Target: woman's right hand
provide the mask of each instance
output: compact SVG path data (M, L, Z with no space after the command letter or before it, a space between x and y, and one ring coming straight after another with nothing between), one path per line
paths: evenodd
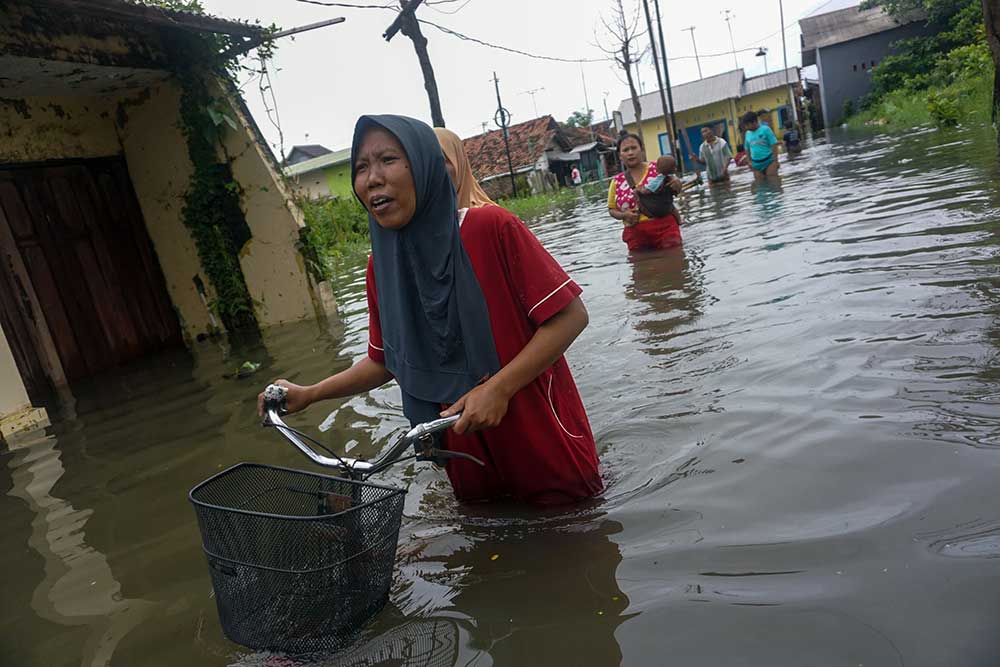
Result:
M277 385L284 387L287 391L286 402L286 409L288 413L294 413L306 409L313 401L311 388L294 384L284 379L278 379L271 383ZM264 391L258 395L257 402L257 406L258 416L263 416L264 408Z
M625 226L633 226L639 223L639 213L634 211L629 210L625 211L623 216L622 221Z

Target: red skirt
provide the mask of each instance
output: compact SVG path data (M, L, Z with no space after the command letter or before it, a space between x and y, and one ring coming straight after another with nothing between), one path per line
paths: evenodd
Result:
M677 220L673 214L659 218L642 221L632 226L623 227L622 239L627 245L630 251L652 250L680 246L682 242L679 226Z

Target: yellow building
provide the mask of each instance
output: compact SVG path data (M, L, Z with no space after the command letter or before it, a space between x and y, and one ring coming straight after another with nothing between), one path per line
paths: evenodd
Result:
M328 301L328 286L317 284L297 246L304 222L279 174L277 164L232 83L216 75L205 34L252 45L264 37L261 27L121 0L5 0L0 10L0 211L0 438L40 417L36 409L80 380L208 332L314 318Z
M790 89L797 89L799 85L799 68L789 68L784 70L746 79L742 68L671 87L676 119L682 142L679 149L684 157L687 167L692 168L687 155L691 152L697 153L701 143L700 129L707 125L714 127L716 134L726 139L735 153L743 138L738 129L740 116L747 111L767 110L763 120L768 122L780 140L784 134L783 124L792 118ZM640 96L642 112L642 135L649 160L670 152L667 130L659 90ZM632 100L628 98L621 102L619 108L625 129L638 134Z

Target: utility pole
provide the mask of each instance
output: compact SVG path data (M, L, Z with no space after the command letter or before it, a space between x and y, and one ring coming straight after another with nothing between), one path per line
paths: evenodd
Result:
M783 16L783 1L779 0L779 14L781 25L782 45L786 83L788 90L793 123L798 125L797 102L789 77L788 70L787 51L785 33L785 26Z
M401 32L412 41L423 74L424 82L430 105L432 119L434 127L445 127L436 80L427 49L427 40L422 33L418 21L415 16L415 10L423 0L400 0L401 11L382 35L388 43L394 37L397 32Z
M610 93L609 91L603 91L603 101L605 113L605 121L610 120L610 114L608 110L607 102L607 98Z
M589 100L587 92L585 77L582 62L580 66L581 77L585 102L585 114L589 116L588 128L591 140L593 142L595 138L594 136L592 112L591 108L589 106Z
M522 94L526 94L531 96L532 101L534 110L534 117L537 118L538 114L537 106L535 98L536 94L546 89L543 87L539 87L539 88L523 91Z
M657 80L660 100L668 136L668 144L670 152L675 158L678 154L674 142L676 122L673 112L672 99L669 108L665 92L664 80L659 64L656 43L656 36L654 32L649 7L649 0L642 0L643 7L650 41L651 53ZM679 160L678 165L683 170Z
M485 135L487 133L487 129L488 121L482 121L481 123L482 129L482 133Z
M513 198L517 197L516 183L510 150L508 128L510 117L509 112L503 107L499 89L499 80L494 70L494 79L498 107L495 117L495 122L502 130L508 165Z
M695 27L693 26L682 30L689 31L691 36L698 71L699 75L699 79L703 79L702 71L700 65L700 61L697 50L694 34Z
M657 27L661 50L664 78L667 92L667 96L671 111L671 125L676 130L676 121L669 74L668 61L662 25L662 17L660 13L659 0L654 0L654 4L657 21ZM677 160L679 172L683 175L683 157ZM687 134L678 131L682 141L687 140ZM692 148L689 141L687 141L687 147L689 152L693 152ZM672 140L677 138L672 136Z
M732 53L734 58L734 64L736 69L739 69L739 65L736 54L735 45L732 28L731 21L731 11L728 9L726 9L722 12L726 15L724 19L727 24L728 29L730 38L731 44Z

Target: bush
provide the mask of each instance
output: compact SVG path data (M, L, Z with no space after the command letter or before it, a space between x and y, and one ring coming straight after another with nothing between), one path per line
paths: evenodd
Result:
M326 199L315 200L303 199L298 202L304 214L306 227L301 237L301 248L309 263L309 267L314 276L321 280L329 278L332 272L332 262L347 253L363 250L369 243L367 210L355 199L335 197Z
M958 125L960 118L960 112L958 96L956 92L952 90L945 90L937 92L930 92L927 96L927 107L931 117L935 124L941 127L952 127Z

